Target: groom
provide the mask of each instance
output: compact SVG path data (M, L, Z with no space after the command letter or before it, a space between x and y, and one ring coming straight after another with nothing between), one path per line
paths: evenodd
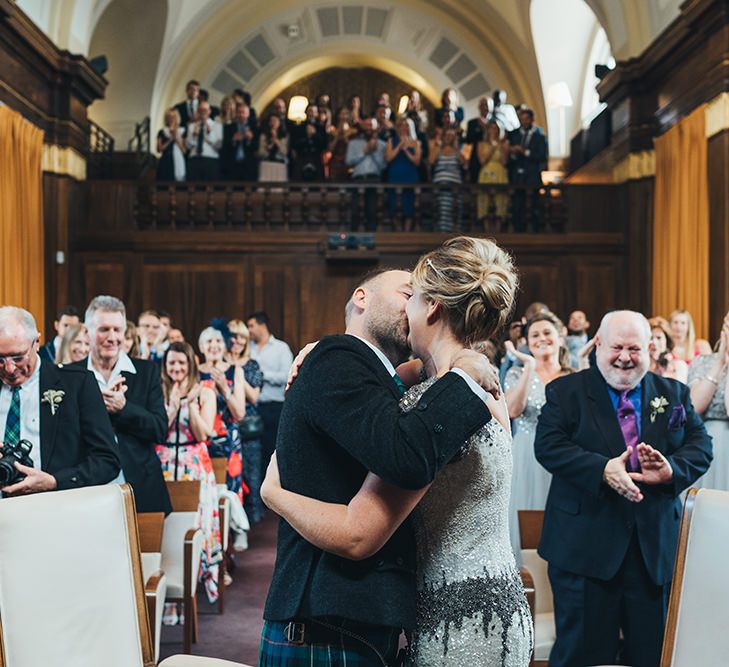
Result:
M485 393L473 378L491 390L495 388L495 373L480 354L465 352L453 361L454 368L425 392L416 409L403 414L397 405L405 387L393 368L408 357L406 305L412 293L408 271L387 271L368 276L354 292L345 310L346 335L324 338L307 357L283 407L277 443L281 483L286 489L329 502L346 504L358 492L369 470L393 485L414 490L427 485L473 433L486 424L491 416L484 403ZM345 664L392 665L396 657L400 632L415 625L415 543L409 522L405 522L375 556L356 562L326 553L307 542L282 519L279 526L276 564L265 610L259 665L328 665L334 654Z

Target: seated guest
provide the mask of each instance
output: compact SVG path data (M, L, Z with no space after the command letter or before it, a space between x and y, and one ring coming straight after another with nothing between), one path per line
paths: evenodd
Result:
M130 483L134 491L137 512L171 512L172 508L155 448L156 444L165 438L166 420L158 366L152 362L130 358L122 349L126 324L126 312L123 302L113 296L97 296L90 302L85 315L85 324L90 336L90 355L77 365L94 373L115 434L122 471L118 481Z
M696 357L690 365L688 376L692 402L696 411L702 418L708 434L712 437L714 458L709 470L693 485L698 488L710 488L729 491L729 329L729 312L724 319L717 352Z
M650 371L658 375L676 380L686 384L688 380L689 365L684 361L675 357L673 353L674 346L667 321L661 317L656 317L649 320L651 331Z
M79 324L68 327L63 337L57 352L55 363L58 365L64 365L76 362L86 358L88 355L90 346L88 333L84 325Z
M56 363L56 358L57 350L66 331L69 327L80 323L80 316L78 310L73 306L66 306L59 311L53 325L57 335L40 348L39 354L43 360L49 361L51 363Z
M286 126L278 115L272 114L268 119L267 128L261 133L258 156L260 160L259 167L259 180L269 182L284 182L288 180L288 153L289 139Z
M162 325L157 311L151 310L147 310L140 314L138 321L138 330L140 337L139 358L155 361L160 361L166 348L165 336L166 332Z
M481 184L492 184L505 185L509 182L506 167L508 163L508 143L504 140L502 132L497 123L491 120L486 123L484 138L476 144L475 148L477 161L479 168L477 182ZM508 206L508 193L490 190L486 192L480 192L478 198L478 218L486 225L490 216L493 216L503 224L506 218Z
M236 115L234 121L225 127L223 133L223 147L221 151L221 159L223 175L226 180L245 181L255 181L258 177L258 163L257 159L258 143L258 136L256 127L251 123L250 114L250 108L244 104L239 104L236 108Z
M674 310L670 315L668 319L674 346L674 356L690 364L695 357L701 355L711 354L711 347L705 339L696 339L694 323L691 314L685 310Z
M442 131L442 141L435 141L434 146L429 158L431 165L433 183L448 186L460 186L462 182L462 168L465 162L465 158L459 149L457 135L455 129L449 128ZM454 230L456 224L460 222L460 213L462 205L462 201L459 188L456 188L456 193L450 187L437 190L436 196L438 208L438 214L436 226L438 231L449 232Z
M27 466L16 462L15 467L21 475L19 480L5 478L0 489L4 495L20 495L46 491L72 489L108 483L118 475L120 468L113 432L97 385L92 375L85 370L70 366L57 367L51 361L41 361L38 352L39 333L33 315L20 308L4 305L0 310L0 432L5 454L15 449L21 440L27 440L32 445Z
M204 102L210 104L210 118L213 120L217 120L220 115L220 108L216 106L209 103L209 95L208 91L204 89L200 89L199 94L199 98L200 102Z
M239 423L245 416L245 381L242 368L229 363L224 358L227 351L227 347L221 331L211 326L201 332L197 343L205 361L199 367L201 385L214 391L216 396L216 413L213 425L214 436L208 446L208 451L211 457L225 457L228 461L226 476L226 482L228 489L234 492L242 504L244 493L242 478L242 455Z
M187 82L186 87L186 99L182 102L178 103L174 108L178 113L179 117L179 125L185 133L189 125L196 120L199 102L199 97L200 85L198 81L193 79Z
M259 415L257 405L263 383L263 374L258 363L250 357L250 335L248 329L241 320L232 320L227 324L231 334L227 359L230 363L243 369L246 406L246 420L256 420ZM253 523L259 522L263 517L264 509L260 494L262 479L261 475L262 467L262 434L246 429L244 420L241 436L243 455L243 480L250 491L245 497L245 510Z
M457 91L453 88L448 88L443 91L441 99L441 107L435 110L435 125L444 129L451 127L460 132L462 123L464 119L464 113L463 108L458 105L458 96Z
M140 341L136 325L131 320L127 320L126 324L126 328L124 336L124 341L122 345L123 351L130 357L135 358L139 358Z
M588 342L588 332L590 325L583 310L575 310L570 313L567 326L568 334L565 338L565 345L570 355L570 365L575 369L579 369L579 364L578 353Z
M198 108L198 119L188 125L186 143L189 151L188 170L188 179L194 181L207 181L219 179L219 151L222 145L222 130L221 125L210 118L210 107L208 103L200 101Z
M217 483L206 443L212 434L216 410L216 397L212 390L201 385L195 355L189 344L175 342L167 349L162 366L162 385L167 417L167 433L166 442L155 447L160 460L165 480L201 480L197 526L203 530L204 544L201 563L201 576L209 602L214 603L218 597L218 576L222 553L217 500ZM166 605L164 622L171 626L178 621L175 605Z
M160 130L157 136L157 151L160 155L157 167L157 180L164 181L184 181L186 177L186 162L185 158L187 150L184 139L184 131L179 125L179 113L174 109L168 109L164 114L165 127Z
M510 368L506 375L504 386L509 413L513 428L512 454L513 462L510 507L511 540L517 559L521 549L519 537L517 510L544 510L552 476L537 461L534 454L534 440L536 427L541 409L545 402L546 387L552 380L572 372L563 355L562 324L556 316L547 312L541 312L530 319L523 328L528 347L527 354L507 343L509 351L522 365Z
M349 141L345 161L346 165L352 169L352 180L356 183L380 183L386 165L385 154L386 143L377 138L375 134L375 123L373 119L366 119L361 122L361 129L360 134ZM376 229L376 217L377 195L374 189L366 188L364 194L365 228L370 231ZM356 189L352 195L352 210L351 225L352 229L356 229L358 225L359 213L359 193Z
M529 205L533 231L537 232L541 230L538 189L542 184L541 173L547 166L547 140L541 128L534 125L534 111L523 107L519 112L521 127L506 134L509 145L509 160L508 165L509 183L514 186L534 188L529 194L523 189L515 190L512 199L513 231L524 232L527 226L527 202Z
M388 138L385 150L385 158L388 164L387 173L387 179L388 183L402 184L419 182L419 166L422 154L420 144L415 137L414 126L408 118L402 116L397 123L397 134L393 137ZM400 207L403 223L402 227L404 231L412 231L414 211L414 192L412 188L403 188L398 201L398 196L396 190L390 190L389 197L389 214L392 221L398 213L398 202Z

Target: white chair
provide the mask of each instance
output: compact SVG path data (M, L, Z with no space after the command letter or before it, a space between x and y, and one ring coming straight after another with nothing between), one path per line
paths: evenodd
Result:
M532 667L547 667L549 656L556 637L552 592L547 573L547 563L536 552L541 535L544 512L539 510L520 510L518 514L520 537L522 547L521 551L523 578L529 592L528 596L534 623L535 642L533 657L531 663Z
M143 513L137 515L142 564L143 578L146 583L145 588L154 649L155 661L159 660L161 636L161 630L167 586L167 580L161 568L161 552L162 534L164 522L164 513Z
M222 551L223 557L219 567L218 604L218 614L224 614L225 582L225 576L227 572L227 565L226 561L229 543L230 523L230 500L223 494L228 490L226 485L228 459L224 457L212 457L211 460L216 479L218 492L218 503L219 519Z
M11 498L0 500L0 667L140 667L154 667L155 663L143 583L136 516L131 488L126 485L109 485ZM215 667L221 663L188 657L186 661L165 660L165 667ZM236 663L222 663L228 667Z

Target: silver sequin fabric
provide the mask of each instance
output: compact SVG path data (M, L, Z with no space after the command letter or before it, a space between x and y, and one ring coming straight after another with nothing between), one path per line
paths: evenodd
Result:
M523 413L513 421L514 433L529 434L533 436L535 432L540 412L546 402L545 387L537 373L533 371L533 376L530 384L526 407ZM504 381L504 390L507 391L513 387L521 376L524 371L524 367L512 367L508 371Z
M714 395L706 411L702 416L704 420L725 420L729 419L725 405L726 375L726 369L719 378L713 378L718 381ZM694 381L709 375L719 356L718 352L713 354L701 355L693 359L689 367L688 382L689 386Z
M509 542L508 512L512 461L510 452L511 438L496 420L492 420L465 443L460 455L442 470L413 514L417 546L417 623L408 664L414 667L524 667L528 665L533 643L533 625L520 577ZM401 402L402 411L411 410L436 379L433 378L408 390Z

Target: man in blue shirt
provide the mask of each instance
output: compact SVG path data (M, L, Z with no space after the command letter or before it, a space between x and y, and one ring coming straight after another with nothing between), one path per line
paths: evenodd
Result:
M554 602L557 637L549 659L550 667L573 667L620 662L637 667L657 667L659 663L681 511L680 493L706 472L712 459L711 440L692 406L687 385L648 372L651 331L645 316L631 311L618 311L606 314L597 335L595 367L553 381L546 388L546 402L540 414L535 441L535 457L553 476L545 513L539 553L548 562Z

